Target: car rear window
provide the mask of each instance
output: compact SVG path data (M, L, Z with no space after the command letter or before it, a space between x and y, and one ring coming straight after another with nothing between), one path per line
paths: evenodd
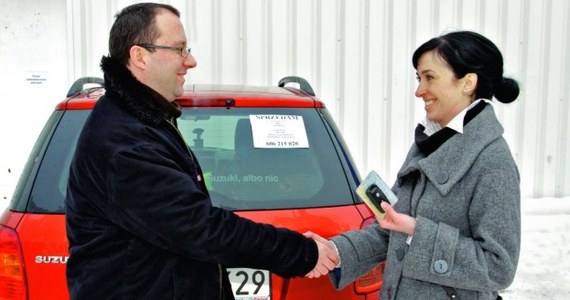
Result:
M199 161L214 205L234 210L278 209L343 205L353 203L352 193L339 156L318 110L314 109L276 108L216 108L208 109L182 108L182 115L178 120L179 131ZM90 111L66 111L60 120L42 159L30 195L27 211L41 213L63 213L69 166L71 162L80 131ZM265 120L259 123L256 118Z
M320 116L316 109L237 108L231 109L218 108L214 109L199 110L185 109L178 121L179 130L192 150L198 158L214 204L231 209L264 209L329 206L352 203L350 188L335 148Z
M48 122L38 141L41 145L36 144L35 148L39 148L38 152L33 151L27 164L34 164L25 168L30 169L20 180L16 189L18 196L21 192L21 198L26 198L25 186L33 181L33 185L28 202L22 199L12 199L20 203L14 203L19 209L23 203L29 203L25 209L29 212L46 213L64 213L64 200L66 192L69 168L75 149L76 144L82 127L91 111L87 110L65 111L61 116L61 112L56 111L52 116L52 122ZM51 140L48 135L52 132L55 127ZM62 117L56 122L58 116ZM34 174L37 174L34 179ZM53 128L46 128L49 126Z

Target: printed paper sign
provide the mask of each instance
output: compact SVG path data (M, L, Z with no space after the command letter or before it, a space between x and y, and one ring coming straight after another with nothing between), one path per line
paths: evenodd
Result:
M47 72L43 71L45 72L26 72L25 76L25 80L27 84L34 86L43 86L46 84L47 80Z
M255 148L309 148L308 140L302 116L290 115L250 115L250 120L252 127L252 133Z

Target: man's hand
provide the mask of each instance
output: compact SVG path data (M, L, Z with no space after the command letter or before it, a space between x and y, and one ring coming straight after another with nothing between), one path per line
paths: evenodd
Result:
M333 242L326 239L310 231L305 233L304 232L304 236L314 239L317 244L318 248L319 256L317 263L314 269L304 276L310 278L318 278L321 276L326 275L335 268L340 260L337 253L336 248Z

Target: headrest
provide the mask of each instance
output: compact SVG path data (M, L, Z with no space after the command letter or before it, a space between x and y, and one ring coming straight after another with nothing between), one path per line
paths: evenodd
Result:
M250 149L253 149L253 140L251 124L249 119L239 119L236 125L235 131L234 142L234 148L237 154L238 152L247 151Z

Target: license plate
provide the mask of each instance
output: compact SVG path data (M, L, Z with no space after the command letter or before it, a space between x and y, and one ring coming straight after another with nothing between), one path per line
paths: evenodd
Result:
M263 270L244 268L228 268L229 277L234 295L237 300L271 300L271 276L269 271Z

